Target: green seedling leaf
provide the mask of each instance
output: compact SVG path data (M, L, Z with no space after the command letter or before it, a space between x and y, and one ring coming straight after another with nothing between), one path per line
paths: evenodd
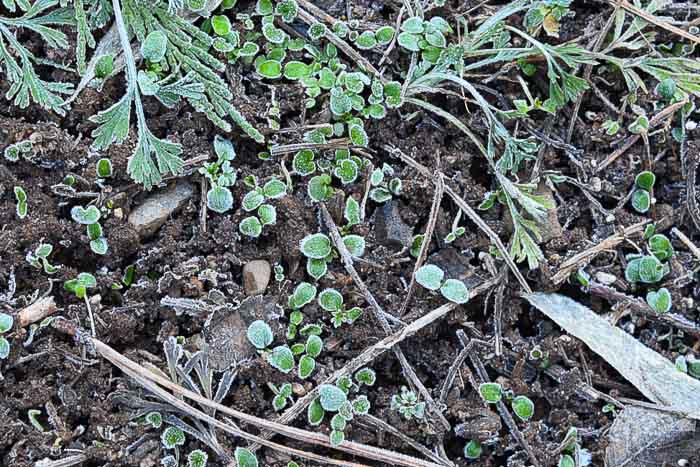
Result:
M273 342L273 335L271 327L268 324L261 320L256 320L248 326L247 335L248 340L257 348L261 350L266 348Z
M213 15L210 20L212 28L217 35L222 37L230 34L231 30L231 23L228 17L223 15Z
M265 201L265 197L261 192L256 189L247 193L244 197L242 202L242 206L245 211L250 212L255 210Z
M290 61L285 64L284 71L284 75L286 79L294 80L298 80L307 77L311 74L311 68L306 64L302 62L298 61Z
M321 424L325 415L325 411L322 406L318 398L308 405L307 413L307 417L309 424L313 426L317 426Z
M401 30L410 33L416 34L420 34L424 32L424 24L423 26L424 21L422 17L418 16L414 16L404 20L401 26Z
M355 414L360 415L368 415L371 405L366 395L361 395L356 398L352 403L352 410Z
M672 78L666 78L661 80L656 87L656 91L658 95L667 101L671 100L676 92L677 86L675 80Z
M437 266L428 264L421 267L416 273L415 278L416 282L425 288L434 291L440 289L444 278L444 271Z
M98 208L93 205L91 205L86 208L80 206L76 206L71 209L71 216L75 222L84 225L88 225L93 224L99 221L101 214Z
M561 456L558 463L558 467L576 467L576 464L574 460L570 455L566 454Z
M211 210L220 214L222 214L233 208L233 196L229 188L217 185L211 188L207 193L207 207Z
M479 393L485 402L490 403L495 403L499 402L502 398L502 388L500 384L496 383L482 383L479 387Z
M649 242L650 249L655 257L661 261L665 261L671 258L674 254L674 250L669 238L662 234L657 234L650 237Z
M420 37L419 35L408 32L401 32L398 36L398 44L405 49L414 52L419 52L421 49L419 45Z
M311 302L316 297L317 291L316 287L312 284L305 282L301 282L295 289L293 293L288 300L288 304L291 308L295 309L299 309Z
M142 56L149 61L154 63L162 61L165 57L168 41L166 34L158 29L149 33L142 44L141 51Z
M378 203L384 203L392 199L392 195L390 191L382 187L378 187L380 188L375 188L370 191L369 196L372 200Z
M375 37L377 41L380 45L388 45L393 40L395 33L395 29L390 26L385 26L380 28L375 31Z
M341 294L337 290L328 288L324 290L319 294L318 299L318 303L324 310L332 312L341 310L343 306L344 300Z
M300 379L307 379L313 372L316 366L316 362L314 358L308 355L304 355L299 359L298 375Z
M650 291L647 293L646 300L650 307L660 314L670 311L672 304L672 298L670 293L667 288L662 288L657 291Z
M0 360L3 360L8 358L10 351L10 344L8 340L4 337L0 335Z
M14 321L14 319L11 315L4 313L0 313L0 334L6 333L12 329Z
M204 451L200 450L194 450L189 453L187 457L187 467L206 467L208 460L208 455Z
M334 191L331 186L331 177L327 174L312 177L308 185L308 193L310 198L315 202L322 202L330 199L333 195Z
M276 79L282 76L282 67L279 61L273 60L266 60L259 63L257 68L257 72L264 78L271 79Z
M271 205L267 204L262 204L258 209L258 216L263 226L268 225L276 225L277 213L275 207Z
M356 163L351 159L344 159L339 162L334 171L334 175L341 180L341 183L345 185L352 183L357 180L358 174L358 168Z
M635 181L636 185L640 188L649 191L651 191L655 183L656 178L654 173L649 171L643 171L636 176Z
M375 371L369 368L363 368L358 371L355 375L356 381L360 384L364 384L368 386L373 386L376 381L376 375Z
M287 186L284 182L274 179L269 181L264 185L263 190L264 195L269 199L278 199L286 196Z
M281 17L285 23L290 23L294 21L298 14L298 5L296 0L284 0L279 2L278 2L275 8L275 14Z
M346 199L346 203L344 212L344 216L347 221L349 226L358 225L361 221L361 208L359 203L351 196Z
M307 258L320 259L326 258L331 252L331 241L329 237L322 233L318 233L307 236L300 242L300 250Z
M315 23L310 26L308 30L308 34L312 41L317 41L322 37L326 35L327 29L325 25L321 23Z
M516 416L522 420L526 422L530 420L534 414L534 404L528 397L520 395L514 398L511 403L512 408Z
M645 213L650 209L651 199L648 191L644 190L637 190L633 193L632 200L632 205L635 210L640 213Z
M90 241L90 247L93 252L98 255L105 255L109 249L108 240L104 237L100 237Z
M294 367L294 356L291 350L288 346L279 346L274 348L268 356L268 360L269 364L283 373L289 373Z
M365 239L361 236L352 234L351 235L347 235L342 238L344 244L347 249L352 257L359 258L363 256L365 251L366 245Z
M243 448L237 447L234 453L235 458L237 463L237 467L258 467L258 462L257 458L254 453L247 449Z
M459 304L463 304L468 302L469 298L469 291L465 284L461 281L454 279L447 279L440 288L440 291L443 296L450 301Z
M185 435L183 431L179 428L171 426L164 430L161 436L161 440L163 445L166 449L173 449L179 446L184 445L185 441Z
M343 431L339 431L335 430L331 431L329 439L330 439L331 446L337 446L341 444L345 439L345 435Z
M346 393L336 386L328 384L321 384L319 392L319 402L324 411L333 412L337 412L347 400Z
M162 416L159 412L150 412L146 415L145 420L148 424L150 424L153 428L158 429L162 426L163 421Z
M99 57L96 63L95 68L95 77L99 79L104 79L112 74L114 70L114 56L111 54L107 54Z
M317 281L321 278L327 273L328 269L328 265L325 259L320 259L308 258L306 267L307 273Z
M254 238L256 238L260 236L262 232L262 225L259 219L253 215L242 220L239 225L239 229L242 234Z
M331 419L330 425L332 430L337 431L344 431L347 425L347 421L343 416L339 414L335 414Z
M293 160L292 165L294 172L301 176L305 176L310 175L314 173L316 169L316 164L314 161L315 155L313 151L308 149L297 152Z
M637 134L646 133L649 128L649 121L648 117L644 115L640 115L633 123L629 125L628 130L632 133Z
M102 158L97 161L96 167L96 171L99 178L110 178L113 174L113 170L112 165L110 160L106 158Z
M306 353L311 357L315 358L319 356L323 348L323 341L318 335L312 335L308 337L305 348Z
M471 440L464 446L464 457L471 460L479 459L482 453L482 445L477 441Z
M235 149L231 141L219 135L216 135L214 141L214 147L218 160L218 162L222 163L226 161L233 161L236 156Z
M352 144L357 146L366 147L369 143L369 139L367 134L362 126L355 124L349 125L349 136Z
M364 50L368 50L374 48L378 42L375 33L371 31L365 31L359 35L356 39L355 44L359 49Z

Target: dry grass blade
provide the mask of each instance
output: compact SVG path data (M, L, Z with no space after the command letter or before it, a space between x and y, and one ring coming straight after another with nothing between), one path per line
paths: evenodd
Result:
M375 317L379 322L383 330L387 335L391 335L391 329L385 316L386 314L383 309L354 268L352 257L349 252L342 239L337 226L325 205L321 204L321 208L322 216L329 230L330 235L341 256L346 269L370 305ZM451 430L451 426L439 409L435 401L430 393L420 380L400 348L396 347L393 350L402 367L405 375L418 390L425 400L430 411L447 431Z
M162 376L149 371L140 365L124 356L99 340L89 338L89 342L99 354L133 378L146 388L175 407L193 417L211 424L220 429L250 441L284 452L328 465L339 465L361 467L365 465L344 461L338 461L311 453L280 445L243 431L236 427L222 422L198 410L174 395L183 396L203 406L210 407L221 413L263 429L270 430L290 438L312 444L335 449L360 457L390 464L411 467L418 466L433 467L441 465L398 453L349 441L344 442L338 446L332 446L327 436L287 426L250 415L214 402L201 395L188 390ZM166 391L162 387L169 389L173 394Z
M657 17L630 3L626 0L607 0L613 6L622 8L652 24L682 37L697 44L700 44L700 37L694 35Z
M445 192L450 196L460 209L485 233L498 249L510 269L513 273L524 290L531 294L532 290L515 263L513 262L507 249L498 236L481 218L448 184L444 184ZM432 173L429 169L416 161L411 157L407 155L397 148L389 145L385 145L384 149L393 155L399 158L417 170L424 176L432 180L435 178L436 174ZM437 176L442 178L444 183L444 175L438 171Z

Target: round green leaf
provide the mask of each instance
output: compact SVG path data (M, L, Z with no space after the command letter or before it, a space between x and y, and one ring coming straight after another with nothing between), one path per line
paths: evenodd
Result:
M265 197L272 199L278 199L284 197L286 194L287 186L284 182L274 179L269 181L264 185L263 190Z
M649 171L644 171L636 175L635 182L638 187L648 191L651 191L655 183L656 178L654 173Z
M650 291L647 293L646 300L649 305L658 313L665 313L671 310L672 302L672 298L670 293L667 288L662 288L657 291Z
M290 372L294 366L294 358L293 354L291 350L288 346L279 346L274 348L268 356L268 361L270 364L272 366L285 374Z
M321 259L307 258L307 273L317 281L327 273L328 269L327 263L325 259Z
M141 47L141 52L143 57L151 62L159 62L164 59L168 42L166 34L158 29L149 33L146 37Z
M226 212L233 207L233 195L229 189L221 186L216 185L207 192L207 205L210 210L221 214Z
M482 452L482 447L480 443L471 439L464 447L464 454L465 458L472 460L477 459L481 456Z
M307 340L305 349L307 354L311 357L315 358L319 356L323 348L323 340L319 336L315 335L310 335Z
M342 295L337 290L329 288L324 290L319 294L318 299L318 303L324 310L333 312L341 310L344 302Z
M13 316L5 313L0 313L0 334L5 333L11 330L13 326L14 320Z
M185 441L185 435L183 431L179 428L173 426L169 426L161 435L161 439L163 446L167 449L174 449L175 447L184 445Z
M266 225L276 225L277 214L276 209L274 206L267 204L262 204L258 209L258 215L261 222L263 226Z
M352 235L347 235L342 238L343 242L345 246L353 257L358 258L363 256L365 251L366 244L365 240L362 236L351 234Z
M280 62L273 60L265 60L258 65L257 71L262 77L270 79L274 79L278 78L282 76L282 68Z
M346 393L336 386L328 384L324 384L320 386L319 399L321 406L325 411L332 412L338 411L342 405L346 402L347 398Z
M465 284L461 281L454 279L447 279L440 288L441 294L448 300L458 304L463 304L468 302L469 298L469 291Z
M511 403L512 408L514 412L522 421L527 421L531 419L534 414L534 404L528 397L520 395L514 398Z
M331 252L331 240L324 234L318 233L307 236L300 242L300 250L307 258L322 259L328 256Z
M479 387L479 393L484 400L488 403L496 403L500 401L502 397L502 388L500 384L496 383L482 383Z
M258 462L257 458L254 453L247 449L238 447L235 450L234 454L236 461L238 467L258 467Z
M300 379L307 379L313 372L316 366L316 362L314 358L308 355L303 355L300 359L299 363L298 374Z
M261 320L256 320L248 326L247 335L248 340L258 349L263 349L269 346L273 340L273 335L272 330L268 324Z
M259 237L262 232L262 225L258 218L254 216L250 216L242 220L239 225L239 229L242 234L251 237L255 238Z
M649 209L651 203L651 199L648 191L639 189L634 192L632 198L632 205L635 210L640 213L646 213Z
M311 284L306 282L301 282L295 289L293 293L289 298L288 303L291 308L295 309L299 309L312 301L316 296L317 290L315 286Z
M215 15L211 17L211 24L212 28L217 35L222 36L227 36L231 31L231 23L228 17L223 15Z
M416 272L415 279L418 284L430 290L437 290L441 287L444 277L444 273L442 269L434 265L429 264L423 266Z
M5 359L9 356L10 350L10 345L8 340L4 337L0 336L0 360L4 360Z
M325 416L325 412L319 400L320 399L316 399L308 406L307 413L307 418L310 425L315 426L319 426Z
M93 224L99 221L101 214L99 210L96 206L91 205L86 208L80 206L76 206L71 209L71 216L75 222L85 225Z

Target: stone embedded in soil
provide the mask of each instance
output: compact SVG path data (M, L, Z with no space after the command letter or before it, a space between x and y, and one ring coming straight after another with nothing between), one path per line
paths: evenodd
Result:
M558 209L552 191L545 185L535 192L535 195L544 197L548 202L553 203L555 207L547 211L546 217L542 221L538 223L540 228L540 232L542 236L542 243L546 243L553 239L563 237L563 229L558 219Z
M172 215L184 206L184 204L193 196L193 188L191 184L184 180L179 180L176 185L155 193L150 196L139 206L130 213L128 220L131 225L138 233L140 238L146 238L155 234L158 230L168 219Z
M386 246L407 247L411 244L413 233L413 229L404 222L400 214L399 206L398 202L393 200L382 205L376 211L374 215L375 235L378 243Z
M214 312L204 328L203 333L208 348L209 364L214 371L224 371L235 366L244 359L252 356L252 347L247 338L247 325L238 309L234 310L228 307L220 307Z
M269 283L271 275L271 267L269 262L265 260L255 260L247 263L243 268L243 282L246 293L248 296L252 296L264 293Z

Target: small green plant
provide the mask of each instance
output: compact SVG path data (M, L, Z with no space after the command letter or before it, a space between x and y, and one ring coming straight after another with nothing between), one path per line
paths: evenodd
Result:
M391 410L397 411L407 420L414 419L423 420L425 416L426 402L419 402L418 397L413 390L409 390L406 386L401 386L401 393L392 395L390 406Z
M12 330L14 322L14 318L10 315L5 313L0 313L0 360L6 359L9 355L11 347L9 342L2 334L7 333Z
M470 440L464 447L464 456L466 459L473 460L477 459L481 456L482 452L482 447L479 442L474 440Z
M605 131L607 135L612 136L616 135L619 132L620 128L620 124L616 121L608 119L601 125L601 128Z
M655 183L655 175L651 172L645 171L640 173L636 176L635 183L638 188L632 195L632 205L635 210L640 213L645 213L649 210L651 203L651 195L650 193Z
M405 19L401 25L401 31L398 36L398 44L403 48L412 52L420 52L422 61L434 64L438 62L443 52L447 47L446 35L454 31L444 18L436 16L432 18L428 21L419 16L414 16Z
M308 406L307 415L309 423L313 426L321 425L326 413L334 413L331 419L331 429L330 440L332 445L337 446L345 440L345 429L347 425L354 417L368 414L371 406L366 396L360 395L351 401L348 397L352 392L358 392L362 385L372 386L375 382L376 378L373 371L363 368L356 373L355 381L348 375L340 377L335 385L327 384L320 385L319 396Z
M60 268L60 266L54 266L50 264L48 258L53 251L53 245L41 243L33 252L27 253L26 260L30 265L38 269L43 269L46 274L55 274Z
M208 455L204 451L200 450L194 450L189 453L187 457L187 467L206 467L208 460Z
M523 26L527 29L530 34L536 35L538 30L543 29L550 36L559 38L560 22L564 17L573 15L569 8L573 0L544 0L542 1L536 1L532 2L524 17Z
M110 159L102 158L97 161L96 166L96 173L99 178L102 179L108 178L113 176L113 168Z
M469 290L463 282L455 279L450 279L444 280L444 271L436 265L427 264L421 267L416 273L415 278L416 282L425 288L432 291L440 290L441 294L448 300L458 304L463 304L468 302L469 298Z
M7 146L4 151L4 155L5 159L11 162L15 162L19 161L20 157L23 156L27 159L31 160L29 154L31 154L33 147L33 143L29 140L25 140Z
M234 185L237 179L237 174L236 169L231 166L231 162L235 159L236 155L234 147L230 140L221 137L216 134L214 142L214 147L217 158L217 162L206 164L199 169L199 173L205 176L211 186L207 193L207 207L211 210L221 214L226 212L233 207L233 196L229 188Z
M99 222L101 215L100 210L95 205L91 205L86 208L80 206L76 206L71 209L71 216L74 221L82 225L86 225L87 232L90 242L90 247L93 252L99 255L106 255L109 246L107 240L103 235L103 231Z
M457 228L453 230L445 237L444 241L449 244L453 242L464 235L466 231L467 230L463 227L457 227Z
M273 406L274 410L278 412L282 410L287 406L288 402L293 404L292 395L293 390L291 383L284 383L279 389L275 386L271 384L271 387L276 396L273 399Z
M670 311L672 304L672 298L670 293L667 288L662 288L657 291L649 291L646 297L646 301L650 307L660 314Z
M344 299L340 292L334 289L329 288L322 291L318 296L318 303L321 308L331 313L333 326L336 328L340 327L343 323L352 324L361 316L363 310L358 307L354 307L347 309L344 304Z
M664 276L669 272L669 266L661 263L657 257L653 255L643 255L636 254L632 255L628 255L628 263L625 272L626 280L631 283L639 283L652 284L661 281Z
M482 383L479 387L479 393L484 401L490 404L498 403L502 399L503 395L503 391L501 385L497 383Z
M511 401L511 406L515 415L523 421L529 421L534 414L534 404L528 397L520 395L515 397Z
M242 207L244 211L249 212L256 211L256 215L247 217L240 222L239 229L241 233L250 237L257 238L262 232L263 226L276 225L277 213L276 208L269 202L284 197L287 193L287 185L283 182L275 178L271 179L261 187L257 185L257 179L253 178L254 185L253 189L244 196L242 203Z
M258 467L258 460L254 453L247 449L243 448L237 447L234 452L234 456L238 467Z
M306 269L308 274L315 279L318 280L325 275L328 269L328 263L332 262L335 257L337 257L337 253L332 246L332 242L328 236L322 233L317 233L305 237L300 243L300 250L307 259L307 265ZM358 258L364 255L366 244L364 238L358 235L349 234L342 237L342 241L352 256Z
M16 215L21 219L27 218L28 212L28 199L27 195L25 191L22 187L16 186L14 188L14 192L17 203L16 206Z
M69 280L64 283L64 288L68 291L72 293L78 298L83 299L87 299L87 289L93 288L97 286L97 282L95 278L92 274L88 273L81 273L74 279Z
M400 179L395 177L390 179L394 174L394 170L389 164L384 164L381 169L375 169L370 176L370 183L373 188L370 190L369 196L372 200L378 203L384 203L392 199L392 196L399 195L402 189L402 183Z
M171 450L184 445L186 440L185 433L179 428L171 426L164 430L161 436L161 441L165 449Z

